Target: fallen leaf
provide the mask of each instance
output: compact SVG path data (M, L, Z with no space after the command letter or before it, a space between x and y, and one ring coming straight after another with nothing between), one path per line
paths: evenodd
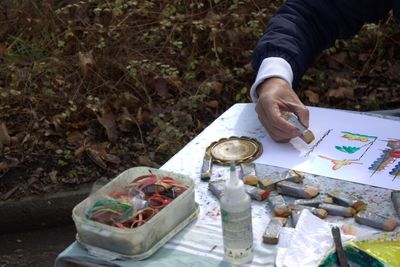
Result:
M207 102L204 104L208 107L213 108L215 109L218 108L219 104L220 103L216 100L212 100Z
M165 79L156 79L154 85L156 91L159 96L163 97L167 97L172 96L169 93L167 86L167 81L166 83Z
M81 132L77 131L72 131L74 132L69 133L66 139L68 143L73 144L77 144L81 143L82 139L83 141L84 136Z
M82 155L86 148L85 145L81 145L81 146L76 149L75 148L74 155L76 157L78 157Z
M7 200L9 198L19 189L19 185L17 185L14 187L6 193L4 194L2 198L3 200Z
M122 93L120 97L121 97L124 104L131 107L135 107L140 101L140 99L139 98L135 96L130 93L126 92L125 92L123 93Z
M133 127L134 126L133 115L131 115L126 107L122 107L122 112L118 118L118 125L120 130L124 132L129 132Z
M119 157L108 153L106 149L107 149L107 145L105 144L91 144L90 146L86 147L86 152L90 154L87 154L92 157L91 159L98 165L104 167L106 167L106 163L104 161L110 162L116 164L122 163Z
M30 140L31 135L28 133L27 133L23 139L21 143L21 145L22 145Z
M105 111L107 110L101 109L100 112L100 114L96 114L97 116L97 118L100 124L105 128L108 139L112 142L116 142L118 138L117 131L117 127L114 115L110 112Z
M221 82L215 82L215 87L214 87L216 95L219 96L221 95L223 87L223 83Z
M4 172L3 173L7 172L9 168L8 169L8 164L6 162L2 161L1 163L0 161L0 172Z
M88 156L95 164L104 169L107 169L107 165L106 164L102 159L99 153L95 150L91 148L86 148L86 150L85 150Z
M116 164L120 164L121 162L120 158L117 156L110 154L106 153L104 154L100 154L100 157L104 160L108 162L109 162Z
M314 104L318 104L320 102L319 97L320 96L316 93L310 90L308 90L304 91L304 92L308 99L310 103Z
M336 77L335 80L336 83L340 86L351 86L354 84L351 81L345 78L340 77Z
M145 122L150 120L151 116L151 115L150 111L141 107L139 107L139 108L136 115L136 119L139 124L139 125L143 125Z
M51 118L51 122L54 126L55 131L57 132L61 132L62 130L62 126L64 123L65 119L65 115L63 114L58 114L56 115L55 115ZM52 135L51 133L50 135Z
M8 50L8 48L6 44L4 43L0 43L0 58L2 58L7 54Z
M170 85L175 87L179 89L181 89L183 85L182 81L180 81L177 77L173 77L168 80L168 81Z
M6 156L0 163L0 172L6 172L11 168L18 166L19 162L20 163L18 159L11 157Z
M347 53L345 52L340 52L338 53L331 56L331 57L339 63L341 63L342 64L345 60L347 57Z
M142 143L133 143L132 146L135 150L140 150L138 151L142 150L144 150L148 147L144 144Z
M58 182L57 177L57 173L59 173L55 170L51 172L50 171L49 176L53 184L56 184Z
M8 130L4 122L0 123L0 149L4 146L10 146L11 142L11 138L8 132Z
M79 60L79 64L81 69L84 76L87 76L89 69L94 65L94 61L92 51L88 51L90 52L79 52L78 54Z
M328 90L327 95L328 97L339 98L347 98L354 99L354 89L350 88L342 87L340 87L336 89L332 89Z
M157 163L153 162L149 157L145 156L140 156L137 158L139 165L143 166L152 167L158 168L159 167Z
M80 129L85 127L94 121L96 120L87 120L85 121L81 121L68 123L67 125L69 128L76 129Z

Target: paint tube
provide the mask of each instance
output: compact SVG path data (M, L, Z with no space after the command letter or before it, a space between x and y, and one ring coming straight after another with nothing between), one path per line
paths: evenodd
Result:
M363 210L367 209L367 204L363 201L343 192L339 191L335 191L328 194L328 195L332 197L334 203L342 206L354 208L357 212Z
M260 185L264 190L271 191L276 189L276 185L277 183L285 180L297 183L301 182L304 178L304 175L296 171L292 170L287 170L289 171L280 172L276 172L264 177L264 178L260 179Z
M214 180L209 182L208 187L212 194L219 199L221 198L224 190L225 184L225 180Z
M294 205L302 205L306 206L317 207L322 203L327 203L331 204L333 203L333 199L330 197L326 195L320 195L316 197L311 199L297 199L294 201Z
M286 223L287 219L286 218L278 217L272 217L267 226L263 234L263 242L267 244L277 244L279 240L279 238L280 232L282 228Z
M260 201L264 200L268 197L269 193L269 192L259 188L253 186L245 185L244 185L246 193L250 196L251 199ZM219 199L222 197L225 186L225 180L215 180L209 182L209 189L212 193L215 196Z
M242 163L240 164L242 175L242 179L244 183L245 184L253 186L257 186L259 182L259 180L256 174L256 170L255 165L254 163Z
M333 204L323 203L321 203L318 207L327 211L329 215L347 217L352 217L355 215L356 211L351 207L345 207Z
M314 197L319 194L319 190L317 188L310 186L295 183L287 181L282 181L278 183L277 182L276 189L280 194L296 197L309 199Z
M310 144L315 138L313 133L309 130L301 123L299 119L294 113L290 112L283 112L282 114L285 119L292 125L296 127L300 132L301 133L300 137L305 143Z
M395 219L390 218L370 212L364 211L360 211L362 212L357 213L355 217L355 221L360 224L366 225L375 228L380 229L386 231L393 231L398 225L398 224Z
M245 184L245 190L249 195L251 199L257 200L261 201L266 199L269 195L269 192L262 189L260 189L260 188Z
M200 177L202 181L209 181L212 175L212 166L213 162L212 160L212 156L206 151L204 155L203 160L201 171L201 177Z
M299 210L301 211L305 209L309 210L312 214L322 219L326 218L328 214L329 213L325 210L324 209L307 206L297 205L295 205L290 207L293 210ZM293 212L292 213L293 215Z
M391 198L396 212L399 217L400 215L400 191L392 191L391 194Z
M290 216L291 212L283 197L276 192L277 191L272 191L269 196L268 199L268 201L275 215L278 216L286 217Z

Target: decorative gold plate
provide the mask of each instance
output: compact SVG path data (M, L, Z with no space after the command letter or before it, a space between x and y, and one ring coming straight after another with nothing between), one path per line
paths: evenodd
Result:
M259 157L262 153L262 146L260 142L253 138L243 136L241 137L234 136L227 138L223 138L210 144L206 150L212 157L214 162L224 165L229 164L232 160L236 163L250 162Z

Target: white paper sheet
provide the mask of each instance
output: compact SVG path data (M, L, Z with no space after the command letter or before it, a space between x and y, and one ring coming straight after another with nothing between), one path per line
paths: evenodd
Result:
M272 165L329 177L396 190L400 190L400 122L337 110L310 107L310 127L316 138L311 144L307 145L297 137L287 144L275 143L268 135L259 139L263 143L264 151L261 157L256 160L257 163Z

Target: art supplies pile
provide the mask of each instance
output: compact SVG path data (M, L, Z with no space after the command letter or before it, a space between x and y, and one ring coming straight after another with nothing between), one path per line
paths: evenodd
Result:
M174 173L146 167L137 167L124 171L110 182L76 206L73 210L73 217L77 230L77 240L90 253L100 257L141 260L150 256L173 236L182 229L198 215L198 207L194 199L194 182L189 177Z
M328 215L333 216L340 216L344 218L354 218L352 222L388 232L394 231L399 225L399 220L383 214L378 210L374 209L372 204L370 208L367 203L362 199L350 194L338 187L323 190L318 186L314 186L313 179L304 180L305 175L297 171L289 170L270 173L263 175L257 174L255 162L240 162L240 177L244 185L243 189L249 195L252 200L267 201L266 208L272 210L272 218L266 223L261 242L268 244L281 244L280 239L281 233L285 233L291 230L296 233L299 243L294 247L297 251L296 257L287 257L288 262L297 262L304 257L306 262L308 256L303 254L310 252L302 250L304 240L309 240L310 244L314 245L316 251L314 259L314 263L320 262L323 255L326 255L333 246L332 234L330 230L331 226L325 219ZM219 200L224 197L226 181L226 171L216 179L211 175L207 178L209 191ZM321 240L315 240L316 234L314 227L308 224L313 221L310 216L318 220L313 223L321 227L321 234L326 240L321 251ZM391 197L396 213L399 213L400 201L399 191L393 191ZM305 212L307 215L299 227L298 224L300 219ZM359 227L361 232L368 228ZM354 249L363 253L361 249L354 247ZM213 167L207 165L209 171ZM295 266L285 264L281 266ZM291 251L291 256L295 252Z
M364 201L346 193L339 191L321 193L317 188L310 186L284 180L276 183L276 190L270 192L268 199L269 206L273 212L273 216L280 217L288 218L291 226L296 227L297 222L302 210L308 210L314 215L322 219L326 218L327 215L347 217L354 217L355 222L384 231L394 231L398 225L398 220L381 215L374 211L367 211L367 205ZM275 227L273 232L269 230L271 222L267 226L263 237L264 243L273 244L277 243L279 236L279 231L286 223L279 223L279 229ZM292 198L296 198L292 204L288 204L283 196L287 196ZM395 190L391 198L396 198ZM286 172L279 176L288 176ZM271 236L266 235L271 232ZM396 202L393 199L395 207Z

